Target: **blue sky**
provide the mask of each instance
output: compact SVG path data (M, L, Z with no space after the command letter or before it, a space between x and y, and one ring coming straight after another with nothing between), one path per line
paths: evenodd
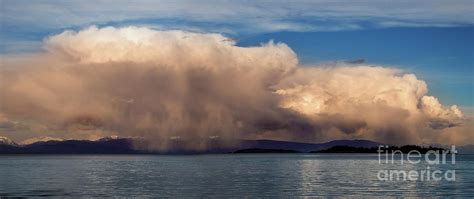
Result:
M421 79L427 81L431 94L439 97L443 104L455 104L472 109L474 105L474 1L366 1L359 3L352 1L300 1L289 3L282 1L152 1L145 0L137 1L66 1L39 0L35 1L9 0L1 0L1 10L0 53L4 56L41 51L41 41L47 36L61 32L66 29L76 30L93 25L102 26L146 26L158 29L178 29L201 32L218 32L236 39L241 46L257 45L272 40L288 44L298 55L301 62L308 65L325 62L364 59L367 63L400 68L408 72L413 72Z

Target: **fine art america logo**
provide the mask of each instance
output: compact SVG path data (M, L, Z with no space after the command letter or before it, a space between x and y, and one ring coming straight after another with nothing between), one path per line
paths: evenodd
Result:
M398 164L402 166L407 164L416 165L409 168L416 168L419 164L421 169L403 169L399 170L395 169L391 169L379 170L377 174L377 178L382 181L440 181L444 180L449 181L455 181L455 169L444 169L446 170L439 169L441 165L455 164L455 157L457 151L453 145L450 150L442 150L441 152L436 150L430 150L423 154L423 153L417 150L412 150L405 154L400 150L389 151L388 146L379 146L377 151L378 153L378 160L379 164Z

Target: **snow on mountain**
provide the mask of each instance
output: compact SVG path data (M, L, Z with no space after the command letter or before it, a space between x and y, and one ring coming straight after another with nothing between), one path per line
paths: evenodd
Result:
M121 137L114 135L110 136L103 137L99 139L95 140L96 141L105 141L114 140L121 139Z
M6 137L0 136L0 145L11 145L16 146L17 144L13 141L10 139Z
M39 137L27 139L21 142L22 145L27 145L32 144L37 142L41 142L56 141L62 141L64 140L60 138L56 138L45 136L41 137Z

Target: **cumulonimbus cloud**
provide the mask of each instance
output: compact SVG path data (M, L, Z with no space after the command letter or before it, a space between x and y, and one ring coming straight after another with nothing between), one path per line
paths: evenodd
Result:
M456 143L470 141L465 139L472 127L464 125L466 119L456 106L444 107L434 96L427 96L427 84L412 74L406 74L396 69L373 66L340 63L332 66L300 66L295 53L285 44L271 42L255 47L238 47L232 39L216 34L196 33L180 31L161 31L137 27L115 28L111 27L101 28L91 27L78 32L68 31L49 37L44 41L45 53L35 55L5 59L2 64L2 79L0 87L2 92L1 115L3 126L0 130L19 139L41 136L68 138L91 138L108 135L135 136L146 137L157 141L159 147L166 147L168 139L178 137L189 140L200 140L217 136L224 139L261 138L317 142L341 138L366 138L388 143L430 143L435 142ZM191 148L205 148L206 143L196 141Z

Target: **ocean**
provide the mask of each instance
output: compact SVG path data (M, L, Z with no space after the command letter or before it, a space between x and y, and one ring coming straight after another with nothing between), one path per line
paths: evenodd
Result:
M378 154L212 154L210 155L0 155L0 197L37 197L41 196L54 197L186 197L224 198L231 197L272 197L281 198L305 196L353 196L357 197L386 196L430 197L434 196L447 197L474 197L474 155L457 155L454 164L449 160L444 164L429 164L423 161L419 163L401 163L399 159L392 162L379 161ZM436 171L441 180L425 179L412 180L379 178L391 170L419 172L428 170L432 173ZM454 171L455 180L450 172L448 178L443 177L448 171Z

